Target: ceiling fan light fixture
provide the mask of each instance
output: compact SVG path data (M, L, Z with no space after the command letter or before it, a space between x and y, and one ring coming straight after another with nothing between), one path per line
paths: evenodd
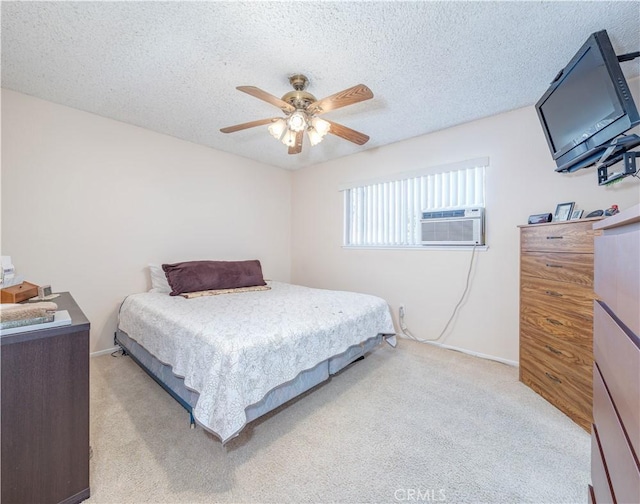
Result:
M286 121L283 119L278 119L272 123L268 128L269 133L278 140L280 140L286 128Z
M296 132L303 131L307 126L307 118L305 113L301 110L297 110L290 115L288 121L288 125L290 130Z
M330 128L330 123L324 120L317 117L313 117L311 121L311 125L316 132L322 137L323 137L329 132Z
M282 141L286 146L291 147L295 146L296 140L296 132L290 129L288 129L282 139Z
M315 128L311 127L310 126L307 130L308 137L311 145L314 146L321 142L323 139L323 135L320 134Z

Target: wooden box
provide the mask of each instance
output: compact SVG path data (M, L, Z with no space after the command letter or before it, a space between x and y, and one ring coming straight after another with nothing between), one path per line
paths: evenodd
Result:
M23 282L20 284L1 289L1 303L18 303L34 297L38 297L38 286L28 282Z

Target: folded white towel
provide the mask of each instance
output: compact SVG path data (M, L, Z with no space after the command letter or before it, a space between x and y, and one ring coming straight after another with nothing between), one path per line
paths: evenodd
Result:
M40 303L20 304L0 304L0 321L4 322L11 321L24 320L44 317L52 320L58 307L56 303L50 302L38 302Z

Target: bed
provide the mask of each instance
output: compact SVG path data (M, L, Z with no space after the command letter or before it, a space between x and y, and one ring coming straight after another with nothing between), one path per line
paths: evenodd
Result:
M395 332L387 303L378 297L350 292L315 289L278 282L268 282L268 290L199 297L189 299L156 292L134 294L127 297L120 308L116 343L188 410L194 422L216 435L225 443L237 435L247 423L314 387L373 349L385 339L394 346Z

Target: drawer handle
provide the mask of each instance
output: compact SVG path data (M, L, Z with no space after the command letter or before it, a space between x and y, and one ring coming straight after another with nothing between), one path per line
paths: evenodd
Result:
M557 355L561 354L562 352L555 349L549 345L546 345L546 348L553 353Z
M545 372L545 374L548 378L557 383L562 383L562 381L558 378L551 374L547 372Z
M557 297L562 297L563 295L554 291L550 291L548 290L544 293L550 296Z
M550 264L548 263L547 262L546 267L553 268L563 268L563 265Z
M550 318L546 318L545 320L550 323L557 326L562 326L563 324L563 323L557 320Z
M563 236L547 236L546 239L563 239Z

